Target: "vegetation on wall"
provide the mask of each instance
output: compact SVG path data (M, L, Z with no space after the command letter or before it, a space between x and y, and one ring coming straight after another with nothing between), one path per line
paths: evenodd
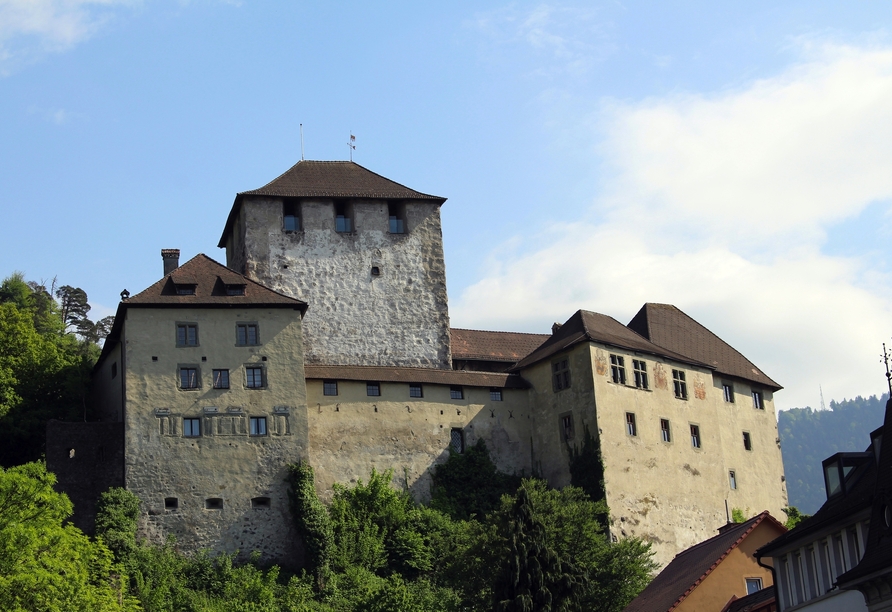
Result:
M869 433L883 424L885 403L889 396L885 395L879 397L873 396L866 398L859 396L852 400L832 401L828 410L814 410L810 408L797 408L781 411L778 417L778 427L781 443L788 494L790 504L809 514L815 513L826 500L821 462L835 453L845 451L864 451L870 443Z

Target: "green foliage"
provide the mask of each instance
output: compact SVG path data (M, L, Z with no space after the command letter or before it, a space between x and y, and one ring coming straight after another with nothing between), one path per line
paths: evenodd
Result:
M314 472L311 466L302 462L288 466L289 499L296 529L304 544L306 566L315 576L317 589L323 590L331 570L331 564L334 551L334 535L328 512L318 498L315 490Z
M736 523L738 524L743 523L747 520L743 510L739 508L731 508L731 519L732 523Z
M781 411L778 417L778 427L782 450L790 503L805 512L811 514L817 511L826 500L821 462L837 452L865 450L869 444L869 433L883 424L885 403L889 396L863 398L859 396L852 400L831 401L829 409L824 411L807 408L797 408Z
M571 485L581 489L595 502L606 500L606 489L604 483L604 470L600 450L596 441L591 434L587 425L585 425L581 449L574 445L570 447L570 458L569 469L571 477ZM599 517L602 525L606 525L609 518L609 513L605 502L602 506L603 512Z
M140 501L137 496L123 488L113 488L101 495L97 504L95 523L96 534L114 554L115 559L119 562L128 560L136 548L136 530L140 507Z
M125 595L121 568L114 563L111 552L100 542L92 542L76 528L62 523L71 513L72 506L67 497L54 491L55 476L46 472L43 463L31 463L5 470L0 467L0 610L52 611L71 610L138 610L134 601Z
M810 515L801 513L797 507L793 506L789 506L782 509L788 518L785 522L785 527L788 529L793 529L803 520L810 518Z
M466 449L464 453L456 453L451 450L449 460L436 466L432 472L431 507L441 511L458 520L467 520L475 516L479 521L498 508L502 495L514 493L520 484L521 477L506 474L499 472L490 457L484 441L480 438L474 446Z

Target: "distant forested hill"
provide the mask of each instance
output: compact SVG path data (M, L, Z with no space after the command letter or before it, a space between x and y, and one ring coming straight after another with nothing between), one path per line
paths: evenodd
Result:
M888 394L880 397L873 396L866 398L859 396L852 400L831 401L829 410L824 411L808 408L797 408L781 411L777 417L790 504L797 507L804 513L813 514L826 500L821 465L822 461L837 452L846 451L864 451L870 444L869 433L883 424L884 409Z

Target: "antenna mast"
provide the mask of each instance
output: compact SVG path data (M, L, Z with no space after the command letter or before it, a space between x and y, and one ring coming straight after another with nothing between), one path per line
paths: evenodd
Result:
M301 161L304 161L305 157L304 156L304 142L303 135L302 122L300 125L300 130L301 152Z
M890 369L889 362L890 355L886 348L886 344L883 342L883 361L885 364L887 383L889 389L890 397L892 397L892 373L890 373Z
M824 399L821 385L819 385L820 397L820 406L822 411L826 411L826 407Z
M351 130L349 138L348 146L350 155L350 160L352 163L352 154L353 152L356 148L355 141L356 139Z

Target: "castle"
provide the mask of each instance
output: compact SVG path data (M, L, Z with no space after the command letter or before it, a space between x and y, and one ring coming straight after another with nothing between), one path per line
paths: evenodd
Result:
M646 303L627 326L603 314L580 310L545 335L450 328L440 214L445 199L410 189L351 162L301 161L266 186L237 194L218 245L226 250L226 267L201 254L180 265L178 250L163 249L164 277L144 291L123 298L94 374L94 393L102 424L50 424L46 459L72 497L85 526L97 492L117 483L142 499L141 534L159 542L172 533L185 550L261 551L266 560L288 563L300 546L290 518L284 480L287 464L301 460L315 467L319 495L329 497L334 484L367 479L371 470L394 469L395 479L421 501L429 496L431 467L482 439L501 471L540 475L556 488L570 484L570 455L588 433L601 452L611 537L637 536L653 543L657 562L665 566L677 552L713 535L734 507L752 515L766 509L778 517L787 501L772 394L782 388L733 348L674 306Z

